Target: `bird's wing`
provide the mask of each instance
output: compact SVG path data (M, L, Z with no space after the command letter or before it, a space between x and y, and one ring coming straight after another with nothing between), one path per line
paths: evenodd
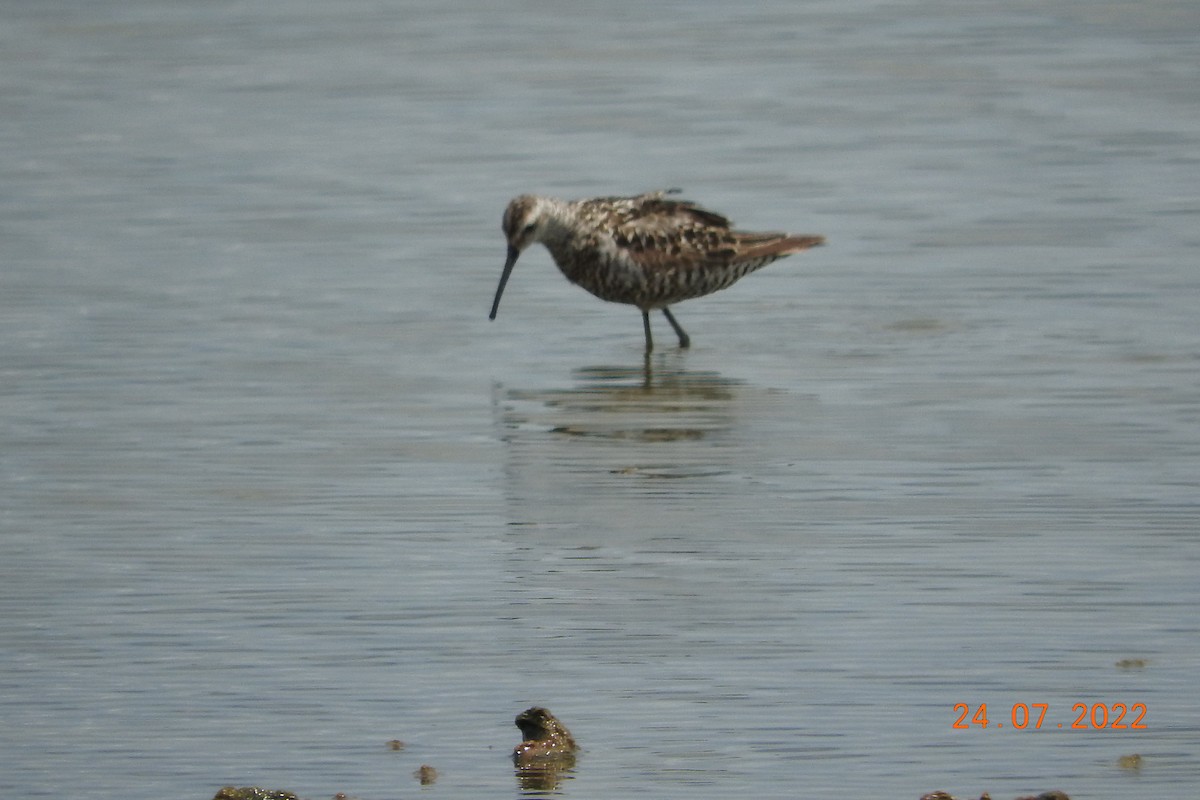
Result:
M730 229L731 222L723 216L683 200L668 199L666 195L678 190L666 190L625 198L606 198L592 207L605 219L598 219L597 229L608 231L616 245L633 261L648 267L696 268L714 264L727 264L736 254L737 237Z
M749 232L732 230L730 219L690 202L667 198L679 190L665 190L630 197L610 198L582 202L580 210L585 216L591 215L595 232L605 231L630 260L646 268L676 271L726 266L747 262L763 264L822 243L822 237L798 236L777 232Z

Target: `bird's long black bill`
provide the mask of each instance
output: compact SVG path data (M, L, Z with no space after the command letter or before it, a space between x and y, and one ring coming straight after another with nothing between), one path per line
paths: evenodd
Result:
M521 252L516 247L509 245L507 257L496 293L489 317L493 321L496 317L501 297L512 270Z

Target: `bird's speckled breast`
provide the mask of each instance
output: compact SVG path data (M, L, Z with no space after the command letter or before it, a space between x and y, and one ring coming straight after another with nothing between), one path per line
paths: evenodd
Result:
M583 288L595 296L610 302L639 305L639 298L646 297L646 277L644 270L630 260L620 251L612 240L605 237L586 237L578 235L547 245L555 262L567 279Z

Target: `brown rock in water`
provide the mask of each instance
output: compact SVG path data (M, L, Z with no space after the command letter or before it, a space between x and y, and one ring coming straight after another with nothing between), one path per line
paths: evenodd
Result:
M522 730L523 740L512 752L519 786L525 791L554 791L573 769L578 748L573 737L564 725L545 708L533 707L518 715L514 723Z
M514 722L523 734L523 741L514 748L513 757L514 763L519 766L546 760L573 761L578 748L575 741L567 728L547 709L540 707L531 707L517 716Z
M418 779L422 785L431 785L436 782L438 776L438 772L433 766L426 764L422 764L418 769L413 772L413 777Z
M1029 796L1015 799L1018 800L1071 800L1066 794L1060 791L1049 791L1036 796ZM936 791L922 796L919 800L957 800L946 791ZM980 796L980 800L991 800L990 795L986 792Z
M212 800L298 800L297 796L290 792L278 790L267 790L257 787L240 787L226 786L219 790Z

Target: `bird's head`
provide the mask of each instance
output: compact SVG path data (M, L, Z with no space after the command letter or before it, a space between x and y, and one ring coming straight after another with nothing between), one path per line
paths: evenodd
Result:
M549 211L551 204L547 199L532 195L521 195L511 200L503 214L502 226L507 242L507 256L489 319L495 319L501 296L512 270L522 251L537 241L541 241L550 218Z

